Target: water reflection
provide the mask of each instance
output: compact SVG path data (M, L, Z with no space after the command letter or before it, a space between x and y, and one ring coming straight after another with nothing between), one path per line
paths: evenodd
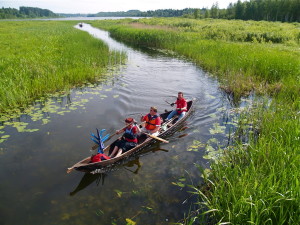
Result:
M118 170L123 169L137 175L142 166L142 164L140 161L140 157L147 154L152 153L159 151L167 152L170 150L160 148L159 144L157 144L144 150L137 155L133 156L126 160L128 162L124 163L122 163L118 166L116 165L113 170ZM74 190L70 192L70 196L73 196L95 182L97 187L98 186L103 186L104 184L105 179L109 176L109 173L105 173L105 171L102 173L85 173L77 186ZM113 169L111 169L107 171L109 172Z
M108 176L104 173L98 174L85 173L80 182L75 189L71 192L70 191L70 196L73 196L80 191L84 189L88 186L90 185L96 181L97 186L98 186L100 182L102 186L103 184L104 186L104 182L105 176Z

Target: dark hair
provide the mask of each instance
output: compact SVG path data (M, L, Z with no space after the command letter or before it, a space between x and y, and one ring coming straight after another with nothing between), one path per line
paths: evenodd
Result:
M131 123L135 120L132 118L126 118L125 121L127 123Z
M178 94L182 94L183 96L183 92L178 92Z

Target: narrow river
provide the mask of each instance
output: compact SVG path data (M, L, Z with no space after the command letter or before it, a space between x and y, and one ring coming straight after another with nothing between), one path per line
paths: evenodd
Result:
M127 52L128 60L122 67L109 73L107 77L96 85L90 85L72 90L69 95L52 97L44 103L37 101L32 108L35 113L24 114L17 120L19 127L8 123L0 130L10 137L0 145L0 225L63 224L77 225L86 224L126 224L129 220L146 225L179 223L193 206L196 198L186 191L190 190L184 184L199 184L201 175L194 163L197 163L205 168L209 168L209 161L202 157L207 154L205 144L209 142L214 147L226 140L224 132L214 131L216 124L223 124L226 113L230 107L226 98L218 88L218 82L200 68L186 60L163 52L147 49L135 49L112 40L107 33L85 24L80 29L106 42L111 49ZM66 168L90 154L89 150L92 144L90 133L95 132L95 128L104 129L110 134L124 126L123 119L130 115L137 119L140 113L147 113L150 106L157 106L160 113L172 108L164 101L174 101L178 91L183 91L186 99L197 98L196 106L193 114L186 122L185 127L169 138L170 144L161 143L157 144L137 158L105 174L89 175L75 171L66 175ZM30 132L20 132L22 125ZM196 142L199 148L193 148Z

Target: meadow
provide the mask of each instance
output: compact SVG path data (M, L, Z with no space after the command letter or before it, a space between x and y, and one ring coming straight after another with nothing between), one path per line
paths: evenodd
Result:
M88 83L94 83L106 76L108 67L112 67L116 64L122 63L126 56L122 53L110 52L107 46L102 42L94 38L87 33L79 30L73 27L79 22L73 21L0 21L0 44L1 48L0 55L0 113L5 114L24 109L35 100L50 93L68 91L70 88Z
M198 204L200 213L192 212L185 220L184 224L193 224L193 221L210 221L214 224L300 224L300 169L300 71L300 23L262 22L229 20L217 20L209 19L201 20L177 18L152 18L135 20L130 19L115 21L96 21L90 22L93 26L108 30L113 37L129 44L167 50L186 57L217 77L220 82L220 87L229 95L238 102L241 96L259 96L255 106L240 113L239 127L231 134L234 142L222 149L223 154L218 160L211 163L211 169L207 172L200 170L203 175L205 185L192 185L193 192L199 196Z

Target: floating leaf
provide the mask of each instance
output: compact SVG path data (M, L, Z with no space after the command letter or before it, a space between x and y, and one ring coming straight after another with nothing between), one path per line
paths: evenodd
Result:
M211 152L211 151L215 151L215 150L212 146L208 145L206 147L206 151Z
M64 213L61 217L62 220L66 220L70 219L71 215L70 217L70 214L66 213Z
M211 134L224 133L225 131L226 126L225 128L225 126L221 126L217 123L215 123L213 124L214 128L215 129L211 129L210 127L209 131Z
M214 113L208 115L210 116L208 117L215 118L218 116Z
M10 135L5 135L1 136L1 139L6 139L10 137Z
M207 94L205 95L211 99L215 99L217 97Z
M127 224L125 225L136 225L136 222L135 222L128 218L126 218L126 220Z
M50 120L48 119L42 119L43 125L44 125L50 122Z
M23 132L35 132L39 130L40 129L24 129Z
M117 194L118 197L121 198L123 193L123 192L119 190L114 190Z
M196 153L199 149L200 148L205 146L206 145L197 140L194 140L192 145L189 146L187 150L188 151L196 151Z
M153 210L153 208L146 206L141 206L144 208L151 211Z
M114 95L113 98L118 98L120 96L118 95Z
M101 216L99 215L104 215L104 212L103 211L99 209L100 210L96 211L96 215Z
M180 182L172 182L173 185L178 186L182 188L185 187L185 184L184 184Z
M208 143L219 143L219 142L216 138L212 138L208 140Z

